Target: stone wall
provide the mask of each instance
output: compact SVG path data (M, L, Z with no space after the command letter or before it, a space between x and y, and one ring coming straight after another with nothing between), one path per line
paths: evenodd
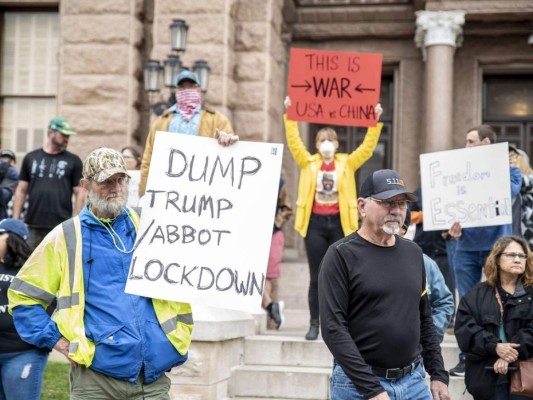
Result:
M283 137L280 133L280 126L283 94L282 90L283 86L285 71L283 67L284 61L284 51L281 39L281 0L242 0L238 2L235 50L237 59L235 73L237 84L234 119L240 135L249 140L267 141L271 140L278 141Z
M211 69L208 90L204 97L205 104L221 112L233 120L234 99L235 95L234 71L235 59L233 48L234 44L234 22L236 7L236 0L220 0L216 1L204 0L155 0L153 35L154 47L150 58L162 60L171 52L169 27L174 19L184 19L189 27L186 51L180 57L185 65L191 67L196 60L207 60Z
M454 104L453 143L454 148L464 147L465 143L466 130L482 123L482 86L484 73L525 73L530 74L533 69L533 48L527 44L527 35L502 35L488 39L486 36L466 36L461 48L457 50L455 57L454 74L454 95L456 100Z
M289 47L309 47L361 52L366 51L384 53L384 69L394 76L395 103L393 129L393 166L403 174L411 187L418 185L418 155L425 147L424 117L425 113L424 84L425 65L413 42L416 9L447 10L462 6L468 10L463 45L457 49L454 60L453 148L464 146L464 129L482 121L482 74L488 71L531 71L533 56L527 41L531 23L525 20L533 11L531 1L455 0L416 2L388 5L370 4L364 7L348 6L365 3L357 1L344 2L344 6L332 6L338 2L281 0L21 0L16 3L31 8L59 8L60 32L57 113L70 119L80 135L71 141L70 149L83 157L93 148L103 144L118 148L128 144L143 145L153 116L147 109L147 97L142 88L142 67L147 58L164 59L170 52L169 24L177 17L186 20L189 26L187 50L182 56L184 64L191 66L198 58L207 60L211 68L209 87L205 97L205 104L227 115L243 140L285 142L282 117L287 81ZM298 170L286 148L282 172L295 203ZM292 220L287 225L288 245L292 246L300 240L291 228ZM13 5L14 1L0 0L0 5ZM301 124L302 136L307 134L306 124Z
M82 2L74 0L62 0L60 6L60 16L59 77L57 101L58 105L58 114L69 118L73 125L80 134L70 143L70 150L84 157L93 149L104 144L119 149L131 142L131 134L139 125L139 113L136 107L140 74L142 69L139 47L142 40L142 25L139 18L142 7L142 0L109 0Z

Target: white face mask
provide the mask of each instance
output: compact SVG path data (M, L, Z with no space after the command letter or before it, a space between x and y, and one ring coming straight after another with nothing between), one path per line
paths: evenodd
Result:
M335 147L333 142L329 140L325 140L320 143L319 150L320 154L324 157L329 158L333 155L335 151Z

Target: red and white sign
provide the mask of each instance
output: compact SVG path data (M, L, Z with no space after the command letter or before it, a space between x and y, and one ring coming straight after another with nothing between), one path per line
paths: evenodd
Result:
M379 103L383 54L369 53L353 53L308 49L292 48L290 57L288 93L292 103L288 110L288 118L292 120L347 126L376 126L376 117L375 106Z

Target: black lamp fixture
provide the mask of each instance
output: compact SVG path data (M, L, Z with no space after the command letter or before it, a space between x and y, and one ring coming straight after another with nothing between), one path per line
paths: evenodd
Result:
M163 62L151 59L146 62L143 69L144 85L145 91L149 93L149 99L152 110L156 115L160 115L169 107L175 103L175 99L173 90L176 86L175 81L177 76L181 71L190 69L182 64L179 54L185 52L187 40L188 26L184 20L178 19L174 19L172 23L169 27L170 31L170 36L171 50L178 54L169 54ZM201 90L205 93L207 90L210 68L207 61L203 60L196 60L192 67L192 72L196 73L199 77ZM167 101L163 101L160 96L154 95L162 90L162 82L167 87L170 93Z

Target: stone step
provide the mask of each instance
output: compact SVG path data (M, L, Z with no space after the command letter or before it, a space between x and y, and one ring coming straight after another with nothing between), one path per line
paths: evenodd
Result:
M270 365L284 365L330 367L332 357L327 347L320 336L316 341L308 341L304 339L305 331L288 331L284 327L282 331L268 331L268 335L253 336L246 338L245 351L245 364ZM459 350L453 336L445 335L445 339L441 345L443 359L446 370L449 370L457 365L458 360Z
M272 400L272 398L264 397L234 397L230 398L226 398L222 400L232 400L236 399L241 400ZM289 399L285 398L282 400L301 400L299 399Z
M332 356L324 342L322 340L308 341L302 336L298 337L290 336L278 336L258 335L245 338L244 361L245 365L264 365L331 368L332 364Z
M465 392L465 386L463 377L450 377L450 381L448 389L450 395L450 399L457 400L473 400L473 397L467 392Z
M234 397L230 398L226 398L221 400L232 400L236 399L241 400L272 400L272 398L264 397ZM282 400L300 400L298 399L291 399L285 398Z
M305 262L306 258L304 254L300 254L299 250L296 248L284 247L283 251L282 262Z
M286 309L284 312L285 320L284 324L281 330L267 330L267 335L280 337L289 336L295 337L303 339L309 327L309 314L307 310ZM454 367L458 361L458 356L460 351L457 346L456 340L454 335L445 334L443 342L441 345L445 368L448 370ZM319 335L318 341L322 342L321 336Z
M460 351L456 343L448 342L441 343L442 354L444 362L445 367L448 372L451 368L455 367L459 360L459 355Z
M301 330L303 334L308 331L310 321L310 317L306 302L304 309L286 308L284 312L285 320L284 324L281 331L292 330ZM285 298L280 297L281 300L285 301Z
M303 260L293 261L283 261L281 265L281 275L282 279L287 277L287 280L304 280L309 281L309 269L308 265L307 260Z
M233 372L232 379L232 398L260 397L274 399L286 399L327 400L329 397L329 379L331 368L288 367L286 366L268 366L245 365L237 367Z
M252 399L270 399L299 400L308 399L325 400L329 399L329 379L331 368L280 367L272 366L248 366L244 365L234 370L233 379L233 393L231 398L241 400ZM472 400L471 396L465 390L463 377L451 377L449 387L450 398L456 400Z
M308 309L307 298L309 283L309 277L308 266L306 262L283 262L281 268L281 278L279 279L278 294L278 298L285 301L287 308L307 310Z

